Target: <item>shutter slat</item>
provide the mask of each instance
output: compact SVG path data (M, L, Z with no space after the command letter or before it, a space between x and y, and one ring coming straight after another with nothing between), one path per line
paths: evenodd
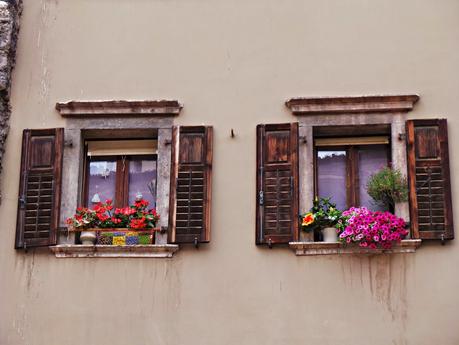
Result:
M451 195L448 146L447 123L445 119L435 119L433 120L410 120L406 122L407 137L408 171L410 213L412 233L415 238L428 239L454 239L454 234Z
M173 243L183 243L206 242L210 241L210 218L211 184L212 142L212 127L198 126L200 127L174 127L173 134L171 182L170 217L170 224L169 241Z
M55 129L31 130L24 130L23 135L20 184L15 248L26 248L51 245L57 244L57 230L59 223L60 201L64 130L60 128Z
M288 124L258 125L257 130L257 207L256 244L285 243L298 239L298 123Z

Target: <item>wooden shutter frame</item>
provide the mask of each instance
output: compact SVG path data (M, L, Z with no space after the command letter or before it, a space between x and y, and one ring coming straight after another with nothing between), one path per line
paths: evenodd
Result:
M452 201L450 173L449 158L447 123L447 119L423 119L421 120L410 120L406 121L406 129L408 176L411 231L414 238L448 240L454 239L454 231ZM440 166L442 170L443 178L444 213L445 227L444 231L419 231L418 208L417 194L416 187L416 165L415 126L438 126L438 147L440 151Z
M21 159L20 182L18 200L17 222L15 240L15 249L24 249L43 246L56 245L59 225L61 196L63 151L64 139L64 128L53 128L51 129L25 129L23 133ZM27 204L25 196L27 191L27 181L29 173L29 165L31 157L31 139L36 136L54 136L55 152L53 171L54 182L52 195L51 224L48 238L34 239L27 241L24 237L24 221Z
M212 184L212 170L213 148L213 126L174 126L172 130L171 166L170 183L169 225L168 240L169 243L177 243L181 244L186 243L205 243L210 242L211 222L211 206ZM176 231L177 199L177 181L180 163L179 160L180 138L181 134L192 133L199 133L204 132L204 152L205 156L203 165L204 177L203 218L203 227L200 238L193 239L193 241L187 240L180 240L177 235Z
M257 185L256 194L256 222L255 243L258 245L266 244L270 246L273 244L287 244L291 241L298 241L299 235L299 174L298 151L298 143L299 127L298 123L286 123L282 124L263 124L257 125L257 154L256 181ZM270 237L267 242L264 237L263 221L264 211L264 205L260 205L260 192L264 192L263 176L264 164L263 160L265 151L265 133L267 128L272 129L274 128L279 129L290 130L290 143L291 165L293 186L292 217L291 233L289 237L285 236L279 237Z

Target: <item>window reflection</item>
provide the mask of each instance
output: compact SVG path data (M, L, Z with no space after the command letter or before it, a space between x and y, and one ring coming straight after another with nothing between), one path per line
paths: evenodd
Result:
M342 210L346 209L347 200L346 195L346 151L343 150L339 151L333 151L319 150L317 153L317 175L318 191L319 197L331 197L331 201L337 205L337 208Z
M133 157L130 162L129 167L129 203L132 204L137 197L141 197L149 202L151 208L155 207L156 201L156 173L157 167L156 160L152 159L145 159L137 157Z
M87 205L90 206L98 202L103 202L107 199L114 199L116 188L116 160L102 160L98 161L89 161L89 179L87 201Z
M375 203L373 199L367 193L366 187L369 177L384 167L386 167L388 162L388 157L387 146L383 145L371 145L373 146L361 147L359 150L359 182L360 204L374 211L386 211L387 209L380 205Z

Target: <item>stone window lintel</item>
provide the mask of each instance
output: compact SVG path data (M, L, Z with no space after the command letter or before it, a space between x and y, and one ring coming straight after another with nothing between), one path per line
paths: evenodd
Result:
M56 109L63 117L79 117L102 116L118 116L122 115L145 116L178 116L183 106L183 105L176 100L150 100L138 101L116 100L111 100L107 101L78 101L60 102L56 103Z
M286 101L286 106L291 110L294 115L318 115L341 114L364 113L395 113L406 112L412 110L415 103L419 100L419 96L415 94L410 94L406 95L384 95L362 96L321 97L314 97L308 98L304 97L292 98Z

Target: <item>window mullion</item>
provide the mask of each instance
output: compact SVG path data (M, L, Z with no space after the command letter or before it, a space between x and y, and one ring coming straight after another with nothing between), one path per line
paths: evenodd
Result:
M359 163L359 152L358 147L353 146L355 147L353 147L354 154L353 152L354 157L353 158L354 178L354 205L356 206L360 206L360 184Z
M128 156L123 156L124 159L122 163L123 163L123 206L127 206L129 203L129 182L130 162L131 161Z
M115 206L118 207L122 207L126 206L124 203L124 179L125 181L123 166L123 161L122 156L117 156L116 159L116 180L115 184L116 188L115 193Z

